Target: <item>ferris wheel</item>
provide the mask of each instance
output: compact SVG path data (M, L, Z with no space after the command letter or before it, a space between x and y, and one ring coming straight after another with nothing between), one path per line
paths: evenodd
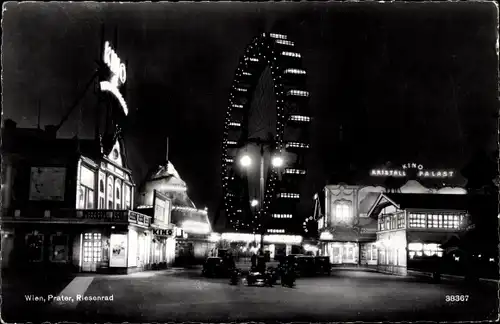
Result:
M305 156L309 148L309 137L308 130L311 119L308 112L309 93L306 89L306 72L302 67L302 55L295 50L295 44L285 35L273 33L263 33L253 39L246 49L239 62L230 92L222 144L222 166L221 171L226 219L231 228L240 232L257 232L280 233L301 231L303 218L297 212L306 173ZM260 175L243 169L249 166L251 161L245 154L252 151L261 157ZM253 199L256 195L255 187L260 187L260 201ZM252 211L259 203L259 217ZM260 178L260 185L255 182Z

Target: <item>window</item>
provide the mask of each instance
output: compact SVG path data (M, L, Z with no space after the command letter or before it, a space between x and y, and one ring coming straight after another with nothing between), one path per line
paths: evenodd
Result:
M114 185L113 177L110 176L109 178L108 176L107 191L108 209L113 209L114 194L113 189L113 183Z
M443 249L439 248L439 244L433 243L421 244L423 243L409 243L408 246L409 256L412 260L415 256L420 257L425 256L429 257L435 255L439 256L437 257L442 257L443 253Z
M121 200L120 189L118 186L116 189L116 195L115 199L116 203L116 209L121 209L120 198Z
M427 227L430 228L442 228L443 226L443 215L441 214L428 214L427 217Z
M106 208L105 201L106 194L105 192L106 188L105 181L106 178L104 173L99 171L98 195L98 208L100 209L104 209Z
M405 228L405 215L403 214L398 214L397 217L397 228L400 229Z
M449 229L458 229L460 226L460 217L462 216L456 215L444 215L443 223L443 227Z
M324 221L324 217L320 217L318 221L318 229L323 229L321 228L325 227Z
M426 215L424 214L410 214L409 225L413 228L425 228L426 226L426 222L425 224L426 219Z
M77 209L94 209L94 200L95 172L86 167L82 165L80 171L80 183L78 187L78 192Z
M390 220L390 216L386 216L385 219L385 228L386 230L390 230L391 229L390 224L391 226Z
M116 179L115 182L115 198L114 196L115 207L118 211L119 210L122 208L122 200L121 189L122 191L121 185L121 181L118 179Z
M386 229L385 224L385 217L381 217L379 220L379 229L380 231L384 231Z
M371 256L371 260L376 261L377 259L378 253L377 248L375 244L374 243L371 247L371 252L372 250Z
M129 186L127 185L125 185L124 188L124 193L125 209L131 209L131 190Z
M93 209L94 207L94 191L86 186L80 185L78 191L78 201L77 208L80 209Z
M49 258L51 262L66 262L68 258L68 236L66 235L51 235L50 253Z
M369 244L371 245L367 245L366 249L367 261L376 261L377 259L377 252L378 254L377 248L375 244Z
M397 217L399 216L395 215L392 215L390 216L391 220L391 229L395 229L399 228L397 226Z
M350 209L348 205L346 204L337 204L336 207L336 217L337 221L346 222L350 219L349 214L350 213Z
M43 259L43 248L44 238L43 234L30 234L26 235L26 242L28 261L31 262L41 262Z

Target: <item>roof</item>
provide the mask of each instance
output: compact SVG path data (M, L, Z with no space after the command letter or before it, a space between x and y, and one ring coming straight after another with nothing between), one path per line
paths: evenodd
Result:
M368 216L378 216L381 210L391 204L395 205L400 209L421 209L448 210L446 209L455 210L468 210L468 196L451 194L413 194L391 193L381 193L370 211Z
M8 136L4 138L2 148L4 154L17 155L23 158L30 160L48 159L65 160L80 154L94 160L101 158L99 141L92 139L63 138L50 138L31 136L36 133L32 133L24 137L26 135L12 137Z

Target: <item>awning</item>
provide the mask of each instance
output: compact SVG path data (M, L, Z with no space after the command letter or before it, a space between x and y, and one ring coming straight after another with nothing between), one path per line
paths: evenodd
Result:
M332 227L320 233L320 241L328 241L351 242L371 242L376 240L376 231L370 228L356 227Z

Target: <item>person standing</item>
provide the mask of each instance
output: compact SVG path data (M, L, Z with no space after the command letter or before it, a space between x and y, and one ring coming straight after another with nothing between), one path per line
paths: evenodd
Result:
M254 269L257 267L257 256L254 252L251 257L251 268Z

